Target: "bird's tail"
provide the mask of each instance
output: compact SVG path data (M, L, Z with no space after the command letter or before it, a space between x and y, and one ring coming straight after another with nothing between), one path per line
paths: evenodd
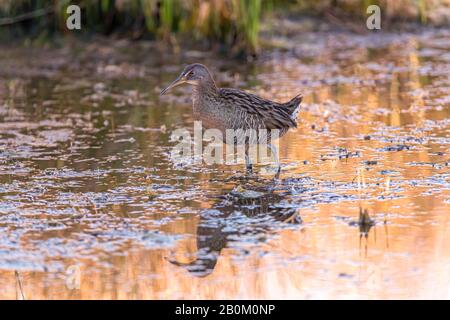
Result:
M300 105L302 101L303 97L301 94L299 94L293 98L289 101L284 104L288 111L292 119L295 121L300 110Z

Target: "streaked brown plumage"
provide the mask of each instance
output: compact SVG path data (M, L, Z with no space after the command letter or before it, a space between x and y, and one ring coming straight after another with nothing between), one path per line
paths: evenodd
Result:
M244 143L248 144L261 143L270 143L270 130L275 129L279 129L279 137L283 136L289 129L297 127L296 117L300 108L300 104L302 100L302 96L298 95L288 102L284 103L277 103L237 89L225 88L218 88L215 83L209 71L204 65L196 63L187 66L174 82L161 92L162 95L172 88L180 84L187 83L193 85L193 111L194 119L202 121L203 128L210 128L219 129L225 138L227 129L241 130L253 129L257 130L264 129L268 130L268 141L249 141L247 137L238 138L234 143L240 144Z
M235 117L230 125L233 129L242 128L251 128L280 129L280 136L284 135L289 129L297 127L295 116L302 98L301 96L297 96L287 103L277 103L237 89L224 88L218 90L217 98L220 102L221 106L233 109L235 115L241 112L240 117Z

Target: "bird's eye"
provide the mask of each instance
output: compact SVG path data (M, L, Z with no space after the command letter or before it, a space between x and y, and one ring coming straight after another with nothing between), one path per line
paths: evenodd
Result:
M194 75L194 71L192 70L190 71L189 71L185 73L185 77L188 78L188 79L193 77Z

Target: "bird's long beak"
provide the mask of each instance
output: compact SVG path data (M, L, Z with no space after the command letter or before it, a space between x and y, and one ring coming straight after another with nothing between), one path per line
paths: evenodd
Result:
M181 74L167 87L163 90L161 91L160 95L163 95L168 91L173 88L186 82L186 78L185 76Z

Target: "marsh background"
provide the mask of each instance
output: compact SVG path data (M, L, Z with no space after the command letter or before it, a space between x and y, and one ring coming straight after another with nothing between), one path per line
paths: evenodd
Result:
M203 298L450 298L449 195L450 61L449 1L180 1L172 0L150 1L4 1L0 1L0 290L1 299L80 298L84 299ZM273 100L284 101L301 92L305 95L298 128L281 140L282 180L274 183L270 166L259 166L255 177L244 176L241 166L176 165L170 161L170 131L182 127L193 128L188 88L180 88L172 95L160 99L159 92L187 63L202 62L211 68L220 86L241 88ZM67 5L79 4L82 9L82 30L69 32L65 26ZM366 30L367 6L373 4L381 6L382 30ZM78 282L73 283L73 272L79 272Z
M47 42L52 35L68 35L72 33L66 29L67 7L72 4L77 4L82 10L83 35L90 35L94 33L131 39L154 39L170 43L180 51L183 39L189 38L188 43L197 42L197 46L202 43L223 51L233 50L239 52L244 51L248 54L256 54L260 46L259 34L265 18L276 16L299 16L323 19L331 22L336 26L358 32L365 32L366 8L371 5L378 5L382 10L383 25L385 29L393 22L417 22L423 25L443 26L449 24L449 2L445 0L401 0L397 1L353 0L321 0L317 1L287 0L241 0L186 0L100 0L96 1L82 0L75 1L65 0L54 1L48 0L1 0L0 5L0 17L1 35L10 39L23 38L40 42ZM275 30L268 22L264 29L268 32ZM318 27L314 23L309 23L309 28Z

